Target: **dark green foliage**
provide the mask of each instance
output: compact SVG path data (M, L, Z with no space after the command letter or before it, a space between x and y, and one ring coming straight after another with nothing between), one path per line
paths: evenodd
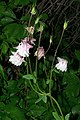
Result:
M43 1L35 0L1 0L0 3L0 120L80 120L80 40L80 27L79 23L80 19L79 12L80 14L80 4L79 0L63 0L41 0ZM21 40L28 36L28 32L25 28L29 26L34 26L35 25L35 30L33 35L30 35L30 37L34 37L36 39L34 47L30 52L30 62L28 58L24 60L27 62L18 67L13 65L9 61L9 57L13 49L15 52L15 48L21 41ZM36 65L34 64L36 63L34 54L36 50L38 43L40 32L41 27L43 27L41 42L41 46L43 46L45 50L46 54L44 59L39 60L37 66L38 70L35 70ZM62 73L61 71L55 69L55 65L57 61L56 57L59 57L57 56L65 58L68 60L68 68L67 72ZM54 63L53 67L51 68L52 63L54 54L57 46L60 40L63 28L64 20L68 21L68 25L66 29L62 38L62 41L57 52ZM36 14L31 17L31 11L34 6L36 10ZM49 47L50 39L50 35L52 35L52 42ZM35 24L35 19L39 20ZM63 112L61 114L60 108ZM50 79L50 74L52 76ZM49 93L51 89L51 94Z

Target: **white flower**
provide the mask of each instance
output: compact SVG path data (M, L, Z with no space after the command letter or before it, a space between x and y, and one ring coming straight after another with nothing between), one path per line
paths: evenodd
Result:
M13 55L11 55L9 61L13 64L17 66L19 66L23 63L21 62L24 62L24 58L20 56L17 52L12 52Z
M34 47L28 43L26 42L28 41L24 40L16 47L14 48L16 48L19 55L23 57L28 57L29 55L29 49Z
M35 56L39 55L38 56L38 60L42 59L40 58L44 56L44 51L43 47L41 47L37 48L37 51L35 52Z
M55 66L55 67L63 72L65 71L66 73L67 69L67 65L68 61L62 58L58 57L57 56L58 62Z

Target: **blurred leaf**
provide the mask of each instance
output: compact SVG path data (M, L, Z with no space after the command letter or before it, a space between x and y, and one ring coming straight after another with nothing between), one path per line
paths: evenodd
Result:
M75 114L80 114L80 104L77 105L72 108L72 113Z
M34 1L30 0L33 4L37 3L38 0L32 0Z
M79 50L75 50L75 54L77 59L80 61L80 51Z
M22 20L28 22L28 21L30 18L30 16L28 15L24 15L26 16L22 16L21 19Z
M70 114L68 114L65 116L65 120L69 120Z
M48 15L45 13L44 13L40 15L40 18L45 21L48 19Z
M47 102L47 96L44 94L43 93L42 99L46 104Z
M0 102L0 109L5 109L5 104L2 102Z
M71 73L65 73L63 79L63 84L67 84L65 91L70 98L72 96L75 97L79 95L80 87L80 81L78 77L76 76L74 72L69 72Z
M30 0L17 0L17 3L16 0L15 1L15 4L24 5L22 6L27 5L30 3Z
M48 79L47 78L46 84L48 84L53 80Z
M15 106L15 105L11 103L7 105L6 106L6 110L10 115L12 119L17 120L26 120L24 113L21 109Z
M25 108L25 103L23 99L21 99L19 103L19 105L21 108Z
M35 116L35 117L40 116L46 111L46 108L42 106L34 105L33 105L29 108L28 112L29 111L27 114Z
M35 84L36 82L36 78L34 74L36 73L32 74L28 74L23 76L23 78L28 79L26 80L31 80L32 79Z
M55 68L51 70L54 71L54 72L59 74L59 70L58 72Z
M8 17L5 17L1 19L0 24L3 25L10 23L14 21L12 18Z
M17 87L17 81L13 80L9 80L11 81L8 81L7 89L10 94L14 93L13 94L13 95L17 92L18 88Z
M15 19L16 17L13 11L9 9L6 10L6 11L1 14L5 16L5 17L9 17Z
M17 5L19 4L20 0L15 0L14 4Z
M79 114L78 120L80 120L80 116Z
M10 118L6 115L5 114L2 118L2 120L11 120L11 118Z
M65 120L60 116L59 116L57 112L52 112L53 116L54 116L55 120Z
M43 102L47 103L47 97L44 93L43 95L39 95L39 98L35 103L41 102L39 101L43 100Z
M2 53L5 54L7 53L9 46L7 42L3 42L1 46L2 49L1 50Z
M4 12L6 8L6 6L5 2L1 1L3 2L0 2L0 14Z
M11 23L13 24L6 25L3 30L4 31L6 36L7 36L9 42L9 39L13 37L13 38L20 39L22 36L23 38L24 33L24 29L23 25L15 23Z
M4 70L1 64L0 65L0 73L1 73L3 78L6 79L6 74L5 76Z
M42 95L40 95L39 98L35 103L37 103L41 101L42 99Z

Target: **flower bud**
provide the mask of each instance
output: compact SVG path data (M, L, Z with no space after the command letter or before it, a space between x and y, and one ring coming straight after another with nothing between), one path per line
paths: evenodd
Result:
M63 25L64 31L66 29L68 25L68 21L65 21L64 23L64 27Z
M31 13L33 15L37 14L36 13L35 7L33 7Z
M39 24L40 22L40 26L38 30L38 31L42 32L45 25L44 23L40 21Z
M40 18L38 17L35 22L35 25L38 23Z
M50 45L52 42L52 35L50 35Z

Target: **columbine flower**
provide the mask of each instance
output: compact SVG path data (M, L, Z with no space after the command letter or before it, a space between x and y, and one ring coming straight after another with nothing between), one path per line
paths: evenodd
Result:
M33 26L25 28L25 30L26 28L28 32L33 35L34 31L34 27Z
M43 57L44 56L44 50L43 47L39 47L39 48L37 48L37 51L35 52L35 56L37 56L39 61L40 60L42 56ZM38 55L38 56L37 56Z
M11 55L9 61L13 64L17 66L19 66L23 63L21 62L24 62L24 58L20 56L17 52L12 52L13 55Z
M17 47L14 48L16 48L18 53L20 56L25 57L27 56L28 58L29 54L29 49L34 47L28 43L27 44L27 40L23 40Z
M55 67L63 72L65 71L66 73L67 69L67 65L68 61L62 58L58 57L57 56L58 62L55 66Z
M35 43L33 43L37 40L31 37L26 37L21 41L25 42L24 41L30 44L35 45Z

